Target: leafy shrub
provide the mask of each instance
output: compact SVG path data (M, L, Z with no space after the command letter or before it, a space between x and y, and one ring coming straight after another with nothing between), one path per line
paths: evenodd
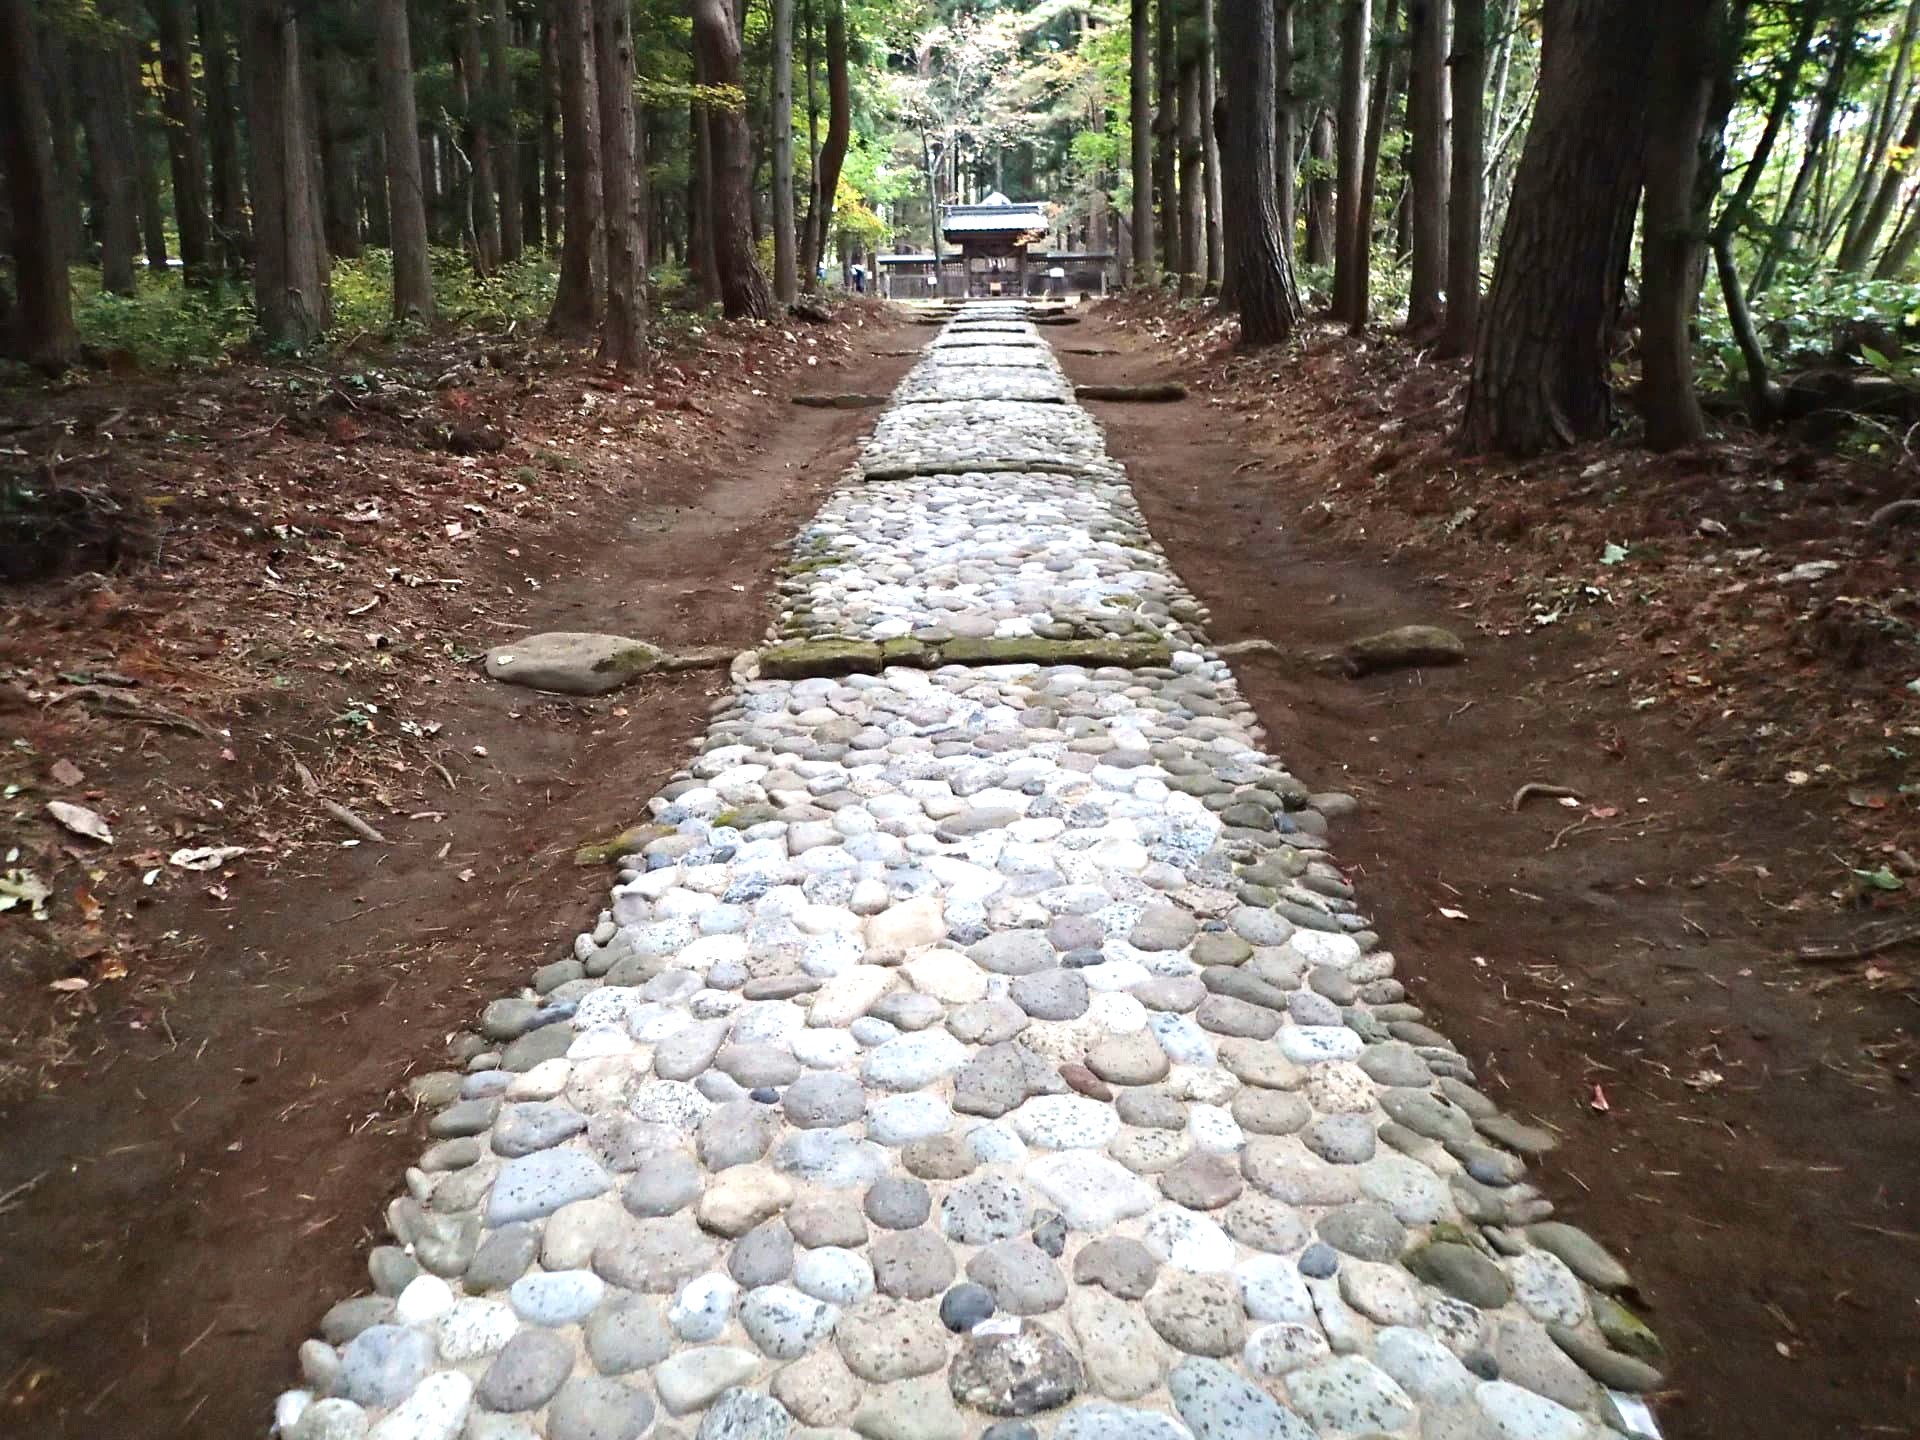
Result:
M142 368L205 367L220 364L249 339L254 324L251 291L240 283L224 280L207 289L188 289L177 271L138 274L136 294L124 297L102 289L97 270L77 266L71 270L75 323L83 344L106 351L129 353Z

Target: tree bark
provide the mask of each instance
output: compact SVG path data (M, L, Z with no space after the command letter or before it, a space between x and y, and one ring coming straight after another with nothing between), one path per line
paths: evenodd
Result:
M492 0L485 20L486 86L489 113L486 118L493 137L492 156L498 195L497 209L500 259L508 264L520 258L524 248L519 147L513 121L515 92L509 60L511 33L506 0Z
M1850 8L1838 18L1839 28L1834 38L1833 55L1809 121L1807 145L1779 214L1770 229L1761 262L1757 269L1751 290L1757 294L1767 289L1783 251L1797 250L1803 242L1798 233L1801 214L1824 155L1853 55L1857 10Z
M315 81L323 186L323 223L329 255L336 258L356 258L361 252L361 239L356 148L358 113L348 60L337 45L316 42L310 66Z
M482 275L493 274L500 261L500 233L494 158L494 124L489 112L489 90L481 65L480 0L460 0L457 77L459 92L464 104L464 144L470 169L467 178L467 212L472 222L475 270Z
M1298 209L1295 159L1297 148L1296 106L1293 91L1294 63L1294 0L1277 0L1273 16L1275 39L1274 64L1275 124L1273 146L1275 167L1272 176L1280 227L1281 244L1289 258L1290 273Z
M368 130L358 169L359 189L365 208L365 238L368 245L377 249L392 249L391 223L387 202L386 169L386 150L383 133L377 125Z
M167 121L167 135L176 222L184 277L188 284L203 285L212 281L212 262L200 123L194 101L192 83L192 33L187 0L154 0L154 15L158 29L163 84L162 101Z
M771 319L775 313L772 291L756 260L751 233L750 170L751 140L743 106L707 107L713 159L709 208L718 282L724 315L730 318ZM693 0L693 29L698 78L704 85L741 88L742 60L740 38L728 0Z
M818 181L821 198L818 204L808 256L807 288L810 292L817 288L819 263L825 254L832 226L839 180L850 139L850 83L847 26L843 0L828 0L826 35L828 94L828 128L819 160Z
M156 154L163 146L163 124L156 116L144 85L142 57L151 53L150 41L136 40L126 48L124 86L133 103L135 147L134 164L144 250L148 270L162 272L169 268L164 212Z
M563 204L560 82L556 43L555 5L544 6L540 27L542 117L540 137L544 244L548 250L558 250L562 244Z
M70 266L81 262L85 243L79 112L73 49L66 25L50 16L42 23L41 38L43 77L53 148L58 212L57 231L61 252Z
M1438 352L1445 357L1470 355L1479 314L1484 180L1484 124L1483 103L1486 75L1486 0L1455 0L1453 50L1448 66L1453 99L1451 183L1448 206L1447 265L1447 312Z
M1431 334L1442 322L1441 293L1447 277L1446 113L1448 0L1410 0L1408 13L1412 48L1408 87L1408 174L1412 200L1411 219L1412 258L1406 327L1414 335Z
M214 243L228 272L236 276L243 273L251 247L243 157L239 128L239 103L236 97L232 51L229 43L227 18L220 0L197 0L196 12L205 77L208 148L211 167L211 216Z
M402 323L431 324L435 311L412 66L407 0L377 0L375 64L385 145L388 222L392 254L393 316Z
M1222 222L1223 196L1221 157L1215 121L1216 90L1215 75L1217 60L1215 0L1199 0L1200 21L1199 92L1204 194L1206 203L1204 231L1204 260L1205 294L1219 294L1224 277L1224 259Z
M1176 0L1156 0L1156 69L1158 100L1153 128L1156 139L1154 170L1154 188L1157 199L1160 272L1177 280L1181 273L1179 201L1177 161L1179 77L1178 73Z
M1650 27L1641 0L1556 0L1545 10L1539 104L1522 153L1474 354L1461 439L1472 450L1532 454L1604 436L1611 414L1607 339L1616 315L1641 181Z
M1388 0L1382 26L1383 38L1370 100L1363 150L1360 189L1356 211L1353 259L1353 287L1348 297L1350 308L1343 318L1354 335L1363 334L1370 317L1370 279L1374 207L1377 194L1380 153L1398 67L1393 43L1398 33L1399 0Z
M1336 200L1332 316L1337 320L1364 323L1364 312L1355 317L1355 278L1363 262L1361 252L1367 238L1360 231L1361 176L1365 152L1366 104L1366 65L1370 44L1371 0L1345 0L1340 19L1341 53L1337 118L1335 122L1336 168Z
M1920 99L1916 101L1898 143L1898 149L1874 191L1859 227L1849 244L1843 246L1838 261L1840 270L1856 273L1864 271L1873 255L1885 223L1892 213L1908 175L1911 158L1920 147Z
M319 340L331 320L326 252L322 243L312 165L314 138L308 131L301 41L290 0L246 0L246 52L255 244L254 287L259 328L268 344L298 349Z
M1907 97L1909 69L1917 32L1920 32L1920 0L1908 0L1893 65L1877 102L1847 199L1838 209L1846 216L1842 237L1842 255L1851 249L1877 188L1874 182L1879 173ZM1822 235L1822 251L1831 241L1832 235Z
M1707 433L1695 390L1692 365L1691 323L1696 301L1696 280L1705 251L1707 219L1699 203L1699 172L1704 134L1723 48L1717 41L1725 20L1724 0L1662 0L1652 13L1654 51L1662 61L1651 69L1646 128L1640 327L1641 382L1638 399L1650 446L1659 451L1698 443Z
M1335 255L1335 220L1337 205L1332 169L1335 162L1334 122L1331 112L1322 107L1316 111L1309 134L1308 153L1314 165L1314 176L1307 185L1305 213L1305 259L1307 264L1322 267L1333 263Z
M1204 284L1205 250L1205 220L1204 161L1200 107L1200 70L1197 25L1186 25L1179 38L1177 96L1179 229L1178 234L1179 292L1183 297L1198 294Z
M791 304L797 296L796 269L793 137L793 0L772 0L772 68L769 115L771 182L771 220L774 242L773 293L779 304Z
M593 0L593 36L600 120L606 263L606 310L599 353L602 361L622 370L645 363L645 267L638 201L637 128L633 94L635 70L630 0Z
M1151 285L1156 277L1153 200L1152 53L1151 0L1131 0L1129 103L1132 184L1131 233L1132 270L1127 279L1133 285Z
M59 373L78 358L78 339L72 315L69 278L59 236L52 138L41 73L33 0L0 0L0 164L4 165L12 223L16 294L7 349L14 357L47 373Z
M590 0L553 0L552 19L556 33L556 59L559 66L566 201L560 272L549 327L555 334L572 339L585 339L597 329L603 309L604 239L598 85L596 81Z
M127 296L135 293L134 259L140 241L132 105L126 82L125 38L116 33L94 38L81 52L83 114L91 175L95 229L100 248L102 284L107 291ZM104 10L108 20L118 23L122 17L115 10Z
M1300 314L1289 239L1283 232L1273 177L1280 167L1276 152L1277 88L1275 75L1277 12L1290 12L1292 0L1222 0L1221 13L1228 114L1226 133L1227 190L1240 198L1238 222L1230 228L1232 285L1240 315L1242 344L1261 345L1283 342L1292 335Z

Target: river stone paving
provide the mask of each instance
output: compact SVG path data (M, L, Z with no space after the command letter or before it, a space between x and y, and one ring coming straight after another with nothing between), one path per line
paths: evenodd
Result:
M453 1068L411 1080L432 1140L385 1215L389 1239L368 1260L373 1293L341 1300L298 1354L302 1385L279 1397L274 1428L293 1440L975 1440L1308 1440L1598 1440L1627 1433L1615 1396L1662 1385L1658 1343L1632 1313L1629 1274L1592 1236L1556 1221L1527 1168L1553 1137L1498 1112L1464 1056L1426 1023L1328 851L1326 816L1276 758L1102 447L1020 304L970 305L943 331L794 551L780 632L861 640L1152 633L1163 665L954 664L735 682L686 768L648 803L605 910L572 948L452 1043Z

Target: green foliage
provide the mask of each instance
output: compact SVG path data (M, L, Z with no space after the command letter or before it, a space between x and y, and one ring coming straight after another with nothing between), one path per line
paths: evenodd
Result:
M1771 364L1783 366L1827 361L1838 354L1887 373L1907 373L1915 362L1901 357L1906 346L1920 330L1920 284L1872 279L1833 270L1824 265L1804 262L1782 268L1767 291L1749 298L1755 329ZM1708 374L1717 368L1729 384L1745 383L1745 366L1731 332L1716 282L1702 303L1698 317L1698 349Z
M75 323L84 346L131 355L137 364L145 369L203 368L220 363L249 340L254 321L251 291L238 283L223 281L208 289L186 288L178 271L154 275L141 271L135 295L123 297L101 289L98 271L84 266L71 269Z

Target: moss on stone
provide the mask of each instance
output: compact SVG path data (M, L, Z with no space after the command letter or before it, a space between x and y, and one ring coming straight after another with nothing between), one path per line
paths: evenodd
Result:
M758 657L761 676L771 679L799 679L850 673L877 673L882 665L881 647L876 643L835 636L789 642L762 649Z
M897 637L880 642L880 650L883 664L906 666L917 668L932 668L939 661L939 652L928 643L909 637Z
M1664 1346L1654 1331L1632 1310L1620 1301L1596 1291L1589 1291L1589 1300L1595 1323L1600 1332L1615 1349L1649 1363L1657 1363L1665 1358Z
M1045 665L1073 664L1091 666L1109 665L1130 668L1167 664L1171 658L1170 648L1158 641L1114 638L1057 640L1029 636L1025 637L959 638L945 643L941 650L942 662L978 665L1033 663Z
M653 840L673 833L673 828L646 821L630 827L604 840L584 843L575 850L574 863L582 867L606 864L638 851Z

